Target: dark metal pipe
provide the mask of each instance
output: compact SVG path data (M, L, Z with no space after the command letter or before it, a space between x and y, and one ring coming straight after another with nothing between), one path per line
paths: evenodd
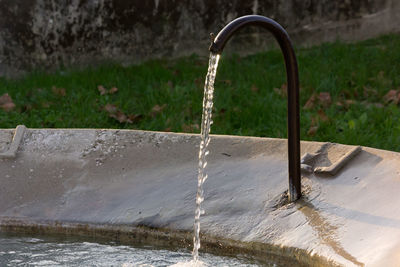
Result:
M288 135L288 151L289 197L289 201L295 201L301 197L301 183L300 160L300 150L299 97L299 82L297 60L289 36L283 27L273 20L259 15L250 15L237 18L224 27L215 38L209 49L212 53L221 54L227 42L235 32L244 27L252 25L263 27L272 33L278 42L282 51L285 61L287 77L288 99L287 111Z

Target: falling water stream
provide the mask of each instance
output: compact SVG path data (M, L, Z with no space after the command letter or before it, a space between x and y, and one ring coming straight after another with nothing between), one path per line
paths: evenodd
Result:
M210 137L209 135L212 122L213 95L214 91L214 83L219 59L221 55L212 53L210 55L208 71L205 81L204 93L203 102L203 108L201 130L201 141L199 151L198 180L198 184L196 198L196 204L194 228L194 239L193 260L195 264L199 261L199 255L198 251L200 247L200 217L204 212L201 207L204 197L203 184L207 178L207 174L205 172L205 168L207 164L206 157L209 152L207 148L210 141Z

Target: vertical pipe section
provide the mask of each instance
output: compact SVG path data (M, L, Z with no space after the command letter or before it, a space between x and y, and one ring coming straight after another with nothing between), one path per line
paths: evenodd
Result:
M225 26L216 36L209 49L213 53L221 54L227 42L236 31L246 26L250 25L263 27L272 33L278 42L284 57L286 69L288 89L287 117L288 131L288 157L289 191L289 201L295 201L301 197L301 183L300 160L300 135L299 92L299 81L297 61L292 44L288 34L283 27L273 20L263 16L255 15L250 15L237 18Z

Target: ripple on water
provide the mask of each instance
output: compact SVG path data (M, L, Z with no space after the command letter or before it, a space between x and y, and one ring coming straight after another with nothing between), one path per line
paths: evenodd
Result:
M66 240L59 240L43 238L39 239L8 236L4 237L0 235L0 266L115 266L134 267L165 267L169 266L178 267L235 266L258 266L254 264L249 264L239 259L227 257L221 257L208 254L201 254L201 261L194 263L190 251L184 250L173 251L165 250L157 250L150 247L134 247L111 244L103 244L88 242L78 242Z

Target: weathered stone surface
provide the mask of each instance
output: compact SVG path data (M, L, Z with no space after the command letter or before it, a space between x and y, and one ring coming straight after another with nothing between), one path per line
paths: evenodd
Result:
M77 0L59 1L41 0L0 0L0 75L14 75L21 71L35 68L52 69L62 66L89 64L110 60L125 63L132 63L151 58L164 57L173 57L187 55L193 52L206 55L209 42L209 33L218 31L226 24L238 16L253 14L259 14L273 18L286 28L297 44L311 44L339 39L348 40L358 40L398 30L400 3L396 0L344 0L336 1L296 0L284 1L280 0L258 1L210 1L206 0L194 1L169 1ZM271 42L267 34L258 34L259 30L244 30L236 39L233 45L236 52L250 52L261 49Z
M289 205L282 196L288 186L287 175L287 141L282 139L223 136L212 136L207 171L209 177L204 186L205 197L201 231L213 239L216 246L220 239L228 239L255 249L261 244L273 247L299 249L345 266L398 266L400 247L400 200L397 196L400 189L400 153L363 147L361 152L350 161L335 175L303 174L303 199ZM23 223L40 226L50 224L48 231L69 223L79 224L89 232L98 226L112 232L120 227L126 227L124 234L129 235L129 229L141 226L175 232L191 232L193 228L197 175L199 135L120 130L28 129L15 159L0 159L0 229L10 229ZM301 142L302 154L321 152L311 165L315 168L333 165L354 147L344 145L313 142ZM0 130L8 135L13 130Z

